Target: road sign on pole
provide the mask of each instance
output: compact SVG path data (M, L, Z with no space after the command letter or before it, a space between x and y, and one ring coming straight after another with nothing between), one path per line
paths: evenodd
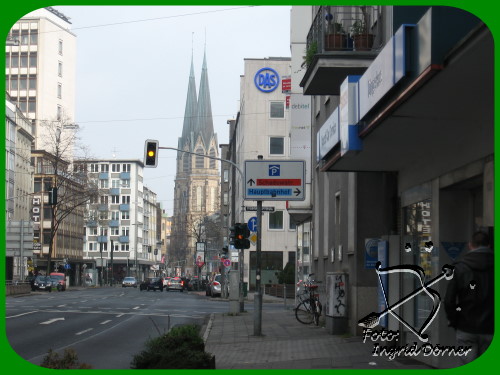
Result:
M270 201L280 201L305 200L305 161L299 160L245 160L245 200Z
M251 217L248 221L248 227L251 232L257 232L257 217Z

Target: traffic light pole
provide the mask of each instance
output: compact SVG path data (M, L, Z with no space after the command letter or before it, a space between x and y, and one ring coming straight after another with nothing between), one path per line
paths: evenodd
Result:
M256 255L256 288L254 296L254 336L261 336L262 320L262 308L261 273L261 251L262 217L262 201L257 201L257 232Z

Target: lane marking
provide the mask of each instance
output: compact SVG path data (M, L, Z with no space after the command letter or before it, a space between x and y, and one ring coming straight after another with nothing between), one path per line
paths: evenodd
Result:
M140 308L140 307L141 306L137 306L132 309L136 310Z
M103 325L108 323L112 321L113 320L106 320L104 321L99 324Z
M39 324L43 324L46 325L51 324L57 321L63 321L66 319L63 317L59 318L54 318L44 322L39 323Z
M115 317L119 318L123 316L124 314L123 313L118 315Z
M6 319L15 318L22 316L27 315L38 312L38 310L34 310L36 311L32 311L24 313L18 314L19 315L7 316L5 317Z
M88 328L88 329L81 331L75 334L76 335L80 335L93 330L93 328Z

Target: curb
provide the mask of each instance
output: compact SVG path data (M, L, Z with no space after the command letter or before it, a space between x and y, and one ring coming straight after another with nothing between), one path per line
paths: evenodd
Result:
M207 324L205 331L203 335L203 340L205 344L206 344L209 335L212 328L213 323L214 319L214 313L212 313L211 312L209 321Z

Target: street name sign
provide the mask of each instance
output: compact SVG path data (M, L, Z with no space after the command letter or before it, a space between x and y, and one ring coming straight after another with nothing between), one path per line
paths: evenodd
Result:
M305 161L301 160L245 160L245 200L266 201L303 201L305 198Z
M265 212L273 212L275 211L275 207L262 207L262 211ZM257 211L257 206L246 206L245 209L245 211L251 211L249 212Z

